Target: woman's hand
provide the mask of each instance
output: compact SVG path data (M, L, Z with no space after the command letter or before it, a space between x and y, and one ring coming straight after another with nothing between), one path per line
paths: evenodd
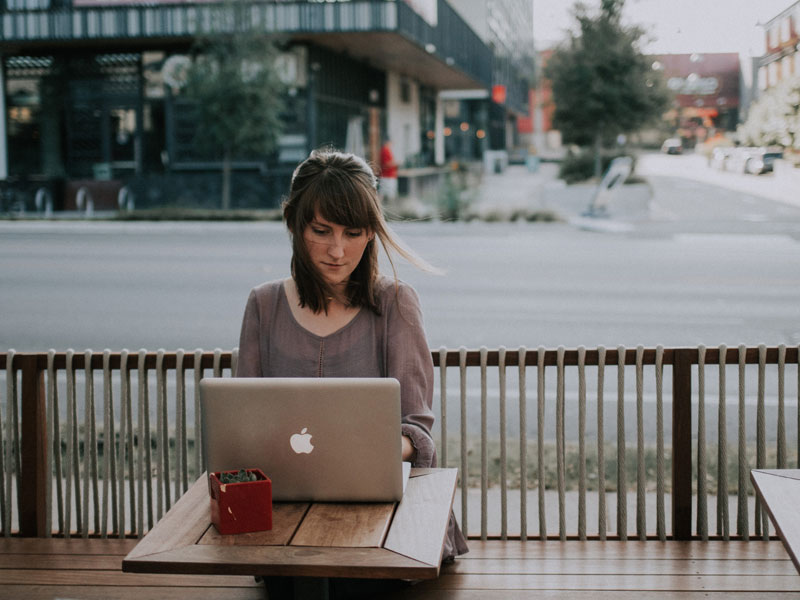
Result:
M410 437L403 435L405 436L401 436L402 446L402 461L413 462L414 457L415 453L415 449L411 442Z

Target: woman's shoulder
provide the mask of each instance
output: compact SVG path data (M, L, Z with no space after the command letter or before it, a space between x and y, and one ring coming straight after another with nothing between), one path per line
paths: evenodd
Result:
M410 303L419 304L419 299L416 290L408 283L396 278L387 276L380 276L377 281L377 286L379 301L383 308L394 302L399 302L400 306Z
M284 279L279 279L262 283L252 288L251 295L258 299L260 301L267 300L274 297L283 291Z

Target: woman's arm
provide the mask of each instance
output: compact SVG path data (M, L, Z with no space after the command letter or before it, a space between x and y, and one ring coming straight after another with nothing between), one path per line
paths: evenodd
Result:
M432 407L433 383L433 365L429 347L425 336L422 315L417 294L410 286L400 283L396 298L393 289L389 292L391 296L387 312L387 376L399 379L401 390L401 410L404 460L410 460L415 467L429 467L436 465L435 446L431 434L434 418Z

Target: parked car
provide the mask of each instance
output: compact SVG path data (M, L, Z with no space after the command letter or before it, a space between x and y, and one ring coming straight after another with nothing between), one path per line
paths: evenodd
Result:
M683 147L682 142L680 138L671 138L664 141L661 147L661 152L671 155L678 155L683 153Z
M774 161L783 156L783 152L778 148L756 147L739 147L734 150L725 162L725 170L741 173L760 174L773 171Z
M783 153L781 149L777 148L770 148L760 147L758 148L753 148L746 161L744 168L745 172L753 174L760 174L774 171L774 161L783 157Z

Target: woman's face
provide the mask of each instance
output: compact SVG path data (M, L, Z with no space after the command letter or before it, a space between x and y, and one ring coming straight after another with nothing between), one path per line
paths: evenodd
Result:
M303 235L308 253L312 263L326 282L332 286L342 285L346 283L360 261L368 243L372 238L372 232L364 228L345 227L328 221L316 213L314 218L306 227Z

